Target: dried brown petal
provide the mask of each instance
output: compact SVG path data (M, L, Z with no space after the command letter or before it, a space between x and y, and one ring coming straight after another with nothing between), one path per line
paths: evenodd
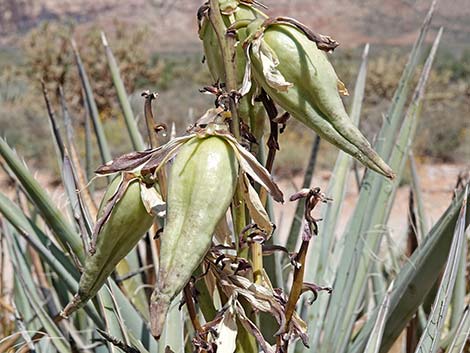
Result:
M316 300L318 296L318 292L322 291L326 291L329 294L331 294L333 289L330 287L322 287L317 285L313 283L304 282L302 288L302 293L308 292L309 291L313 293L313 298L309 300L309 304L311 304Z
M254 283L245 277L234 275L224 276L219 278L220 284L227 295L233 295L233 293L237 293L237 295L241 295L251 304L254 309L264 312L270 313L282 327L285 321L283 309L276 299L273 292L269 289L263 286Z
M282 192L277 185L272 179L270 174L256 159L252 154L241 146L232 135L228 134L223 134L219 132L216 132L217 135L225 137L227 141L231 144L237 154L238 158L241 168L270 193L275 201L283 203L284 201Z
M307 188L304 188L290 196L289 201L295 201L299 199L307 197L311 190Z
M141 185L141 199L144 206L149 214L153 214L160 217L164 217L166 210L166 204L163 200L161 196L153 186L149 187L146 185Z
M309 348L308 342L307 325L299 316L296 312L294 312L291 321L290 328L291 332L294 337L299 337L305 347Z
M217 336L215 340L217 347L217 353L231 353L235 352L236 346L236 339L238 331L236 320L236 310L233 304L233 297L231 297L227 303L227 307L222 316L222 318L216 328Z
M259 329L247 316L242 306L239 302L236 302L237 312L238 317L243 326L255 337L264 353L275 353L274 347L269 344L265 339Z
M333 51L339 44L337 41L328 36L318 34L314 32L306 26L300 22L292 18L288 17L277 17L273 23L282 23L291 25L297 28L303 32L309 39L316 43L318 49L328 52Z
M279 60L274 52L263 40L263 35L261 35L252 41L249 46L252 55L258 58L262 65L263 73L265 79L271 87L275 88L278 92L286 92L289 88L293 86L293 83L287 81L280 71L276 68L279 64Z
M258 194L249 181L245 173L241 173L240 183L242 192L244 193L244 197L251 216L253 220L266 234L269 239L272 233L274 228L264 207L260 199Z
M159 150L159 148L154 149L150 149L142 152L133 152L125 154L114 159L99 167L94 173L101 175L106 175L122 171L131 171L146 163L151 157L152 159L153 154Z

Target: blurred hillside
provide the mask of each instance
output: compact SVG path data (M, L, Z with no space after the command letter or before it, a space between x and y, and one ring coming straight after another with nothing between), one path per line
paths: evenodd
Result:
M132 24L146 24L153 35L152 49L162 51L180 51L197 50L199 46L197 37L191 34L196 30L195 12L202 1L172 0L129 0L125 1L111 0L0 0L0 33L3 43L12 43L17 37L35 27L40 23L47 20L73 20L85 27L92 23L107 29L112 26L112 22L116 19ZM353 47L367 42L385 44L404 45L413 43L417 23L421 22L431 1L427 0L331 0L325 1L313 0L266 0L261 2L269 7L268 12L273 15L287 15L298 19L318 32L327 34L337 39L343 46ZM434 29L444 25L446 29L443 44L464 49L470 42L470 2L466 0L440 1L433 22Z

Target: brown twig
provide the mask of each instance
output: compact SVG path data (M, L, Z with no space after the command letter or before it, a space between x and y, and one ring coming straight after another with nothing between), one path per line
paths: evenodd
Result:
M191 285L189 282L184 288L183 292L184 294L184 300L186 304L190 319L193 326L196 332L201 333L203 330L201 325L197 317L197 312L194 303L191 291Z
M295 260L299 265L294 268L293 284L290 292L288 301L286 307L286 321L284 330L287 331L295 309L298 300L302 292L305 266L306 257L310 241L310 237L306 237L302 242L299 251L296 255Z
M284 327L280 330L281 334L285 333L289 331L290 325L298 300L304 289L304 278L305 266L308 249L312 236L317 234L317 226L316 221L310 214L319 202L325 202L329 199L319 190L321 189L317 187L310 189L303 189L297 193L291 196L290 200L293 201L301 198L305 198L305 206L304 217L306 221L302 238L302 242L299 251L293 261L298 264L294 269L293 282L286 306L285 317L286 319ZM277 350L287 351L288 340L284 341L280 335L277 340Z
M278 137L279 133L278 129L278 125L275 121L278 115L277 109L272 99L268 96L264 90L262 90L259 96L259 99L262 103L267 113L270 120L270 133L269 138L267 143L268 149L268 154L265 166L268 171L271 172L273 167L276 151L279 150Z
M194 304L191 286L194 284L190 281L184 288L183 290L184 302L186 305L191 322L193 327L196 332L196 337L198 336L203 337L207 334L197 318L197 312ZM206 353L207 351L201 347L198 351L200 353Z
M270 24L281 23L290 25L295 27L304 33L311 41L315 42L318 48L323 51L330 52L334 50L339 44L337 41L328 36L322 35L314 32L309 28L305 25L298 21L292 18L288 17L277 17L273 19L269 19L268 26Z
M148 135L151 149L152 148L158 147L159 144L156 132L154 128L156 121L155 121L152 109L152 101L158 97L158 93L154 92L151 93L148 89L147 91L142 92L141 96L145 98L144 108L144 112L147 130Z
M111 335L107 332L103 330L99 329L97 329L98 333L108 342L122 350L123 352L128 353L140 353L140 349L139 351L136 347L131 346L127 344L121 340Z
M142 96L145 98L144 111L148 134L149 134L150 146L151 148L155 148L159 146L158 132L166 130L166 125L161 123L157 123L154 117L152 109L152 101L158 97L158 92L151 93L147 90L142 93ZM157 174L158 183L163 200L166 201L167 195L167 179L166 172L164 168L160 168Z

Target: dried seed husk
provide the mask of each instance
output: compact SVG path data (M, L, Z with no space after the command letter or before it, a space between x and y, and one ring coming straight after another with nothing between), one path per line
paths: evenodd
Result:
M85 261L84 270L80 279L78 292L78 296L81 303L84 303L95 295L118 264L135 246L145 233L152 225L154 218L153 214L148 213L141 199L141 188L146 187L140 183L139 178L134 178L128 181L128 185L122 196L115 204L109 216L96 235L96 242L94 253L88 255ZM105 209L109 202L116 193L121 183L126 183L126 179L122 176L114 179L108 187L100 206L99 217L102 217Z
M158 338L161 334L168 310L171 302L182 289L190 279L191 275L202 261L211 244L213 234L217 224L226 213L234 194L238 172L238 163L232 147L222 138L215 136L211 136L203 138L196 136L183 145L172 166L169 179L167 205L167 219L163 234L161 235L160 264L156 287L151 299L151 324L152 334Z
M247 28L246 35L251 36L257 34L250 44L249 53L252 74L255 80L269 95L273 100L294 117L312 129L322 137L357 159L366 166L392 179L394 174L391 169L372 148L370 144L358 129L354 126L345 109L340 94L346 91L344 85L338 78L336 72L323 51L299 29L292 25L284 23L271 24L260 33L260 27L264 24L259 20L254 20Z

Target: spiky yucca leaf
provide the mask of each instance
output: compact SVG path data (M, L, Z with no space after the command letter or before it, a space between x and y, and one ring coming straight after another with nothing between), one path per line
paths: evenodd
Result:
M468 338L470 335L470 308L468 305L463 312L452 342L446 351L446 353L462 353L467 343Z
M145 145L138 128L132 109L130 105L128 96L125 89L124 84L121 78L118 65L104 33L105 32L101 32L102 43L104 48L112 78L114 84L121 108L132 144L135 150L145 150Z
M33 203L42 216L44 220L53 231L57 241L60 243L64 250L68 252L70 247L72 251L79 259L83 259L84 254L81 242L78 236L73 228L65 218L60 210L55 205L51 199L29 171L25 165L18 157L3 138L0 138L0 154L11 169Z
M405 327L408 321L416 311L437 279L446 260L456 222L465 196L465 191L460 191L449 207L430 231L423 242L404 265L395 279L394 289L391 295L390 307L381 348L381 352L387 352L393 343ZM352 344L348 352L353 353L363 352L366 341L370 334L376 313L372 315ZM468 211L466 221L468 225L470 215Z
M322 348L331 347L338 352L343 352L347 347L351 330L354 323L356 314L363 296L368 272L370 271L371 260L370 251L377 252L380 244L380 235L384 233L383 227L389 215L399 181L403 172L408 151L411 146L417 124L419 109L425 85L440 37L440 33L436 38L433 49L430 53L404 120L400 129L399 136L389 159L389 163L396 172L398 177L392 182L385 181L377 178L371 173L366 176L355 212L351 219L345 236L346 241L345 246L347 251L343 253L335 282L335 290L331 298L329 315L333 315L326 321L325 338ZM351 267L355 268L354 272L348 271ZM395 117L401 120L399 116ZM347 300L345 296L347 292Z
M467 202L468 186L466 187L464 198L455 229L451 246L442 280L427 323L415 352L418 353L422 352L431 353L437 352L449 304L450 303L455 282L459 268L463 244L465 244L464 240L466 225Z
M340 254L344 242L339 242L335 243L335 231L341 208L346 192L349 171L352 164L352 158L347 154L340 151L336 160L332 175L326 194L334 200L330 203L326 204L322 212L322 218L323 220L319 226L319 231L322 236L313 244L308 257L308 265L306 273L306 281L328 284L333 283L335 270L340 257L330 256L333 244L335 244L335 253ZM323 296L319 298L317 303L307 308L306 313L307 320L311 322L309 326L309 332L311 339L311 347L318 347L321 330L329 297ZM364 49L362 61L356 81L351 112L351 117L357 126L360 119L361 107L364 94L367 68L368 48L368 44Z
M97 106L95 101L93 92L92 87L90 83L84 66L79 53L78 49L74 40L71 41L74 55L83 89L84 93L85 105L91 118L93 125L99 148L101 159L103 163L104 163L112 159L108 144L107 139L102 126Z

